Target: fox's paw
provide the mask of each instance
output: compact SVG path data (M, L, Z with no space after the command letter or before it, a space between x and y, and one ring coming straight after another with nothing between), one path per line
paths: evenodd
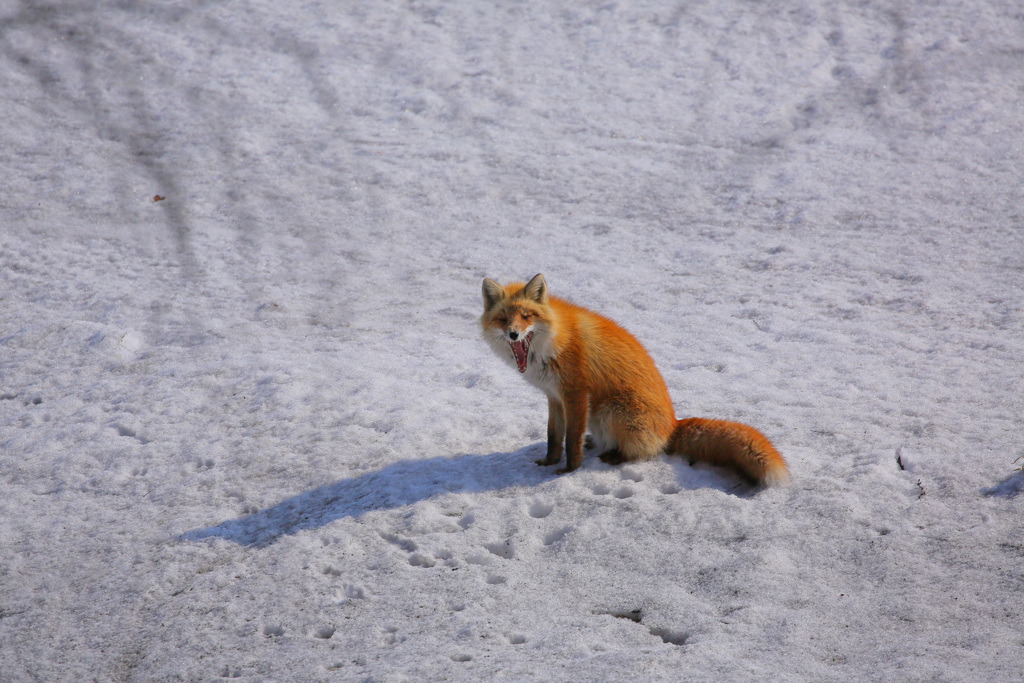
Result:
M610 465L618 465L626 461L626 459L618 449L612 449L598 455L600 460Z
M561 461L563 452L561 448L557 448L553 449L549 447L544 458L536 460L536 464L543 466L550 466L558 464Z

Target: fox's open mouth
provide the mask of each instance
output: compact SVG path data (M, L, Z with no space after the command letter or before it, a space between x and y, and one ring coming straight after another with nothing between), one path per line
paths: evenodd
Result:
M520 340L509 342L520 373L524 373L527 368L527 362L528 354L533 336L532 330L525 337Z

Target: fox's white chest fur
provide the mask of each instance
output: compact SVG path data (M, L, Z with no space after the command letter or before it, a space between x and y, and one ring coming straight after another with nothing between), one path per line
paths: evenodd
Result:
M523 375L528 382L541 390L550 397L560 398L560 390L558 377L553 370L550 361L553 356L550 352L550 346L546 344L540 344L535 341L531 350L526 371Z

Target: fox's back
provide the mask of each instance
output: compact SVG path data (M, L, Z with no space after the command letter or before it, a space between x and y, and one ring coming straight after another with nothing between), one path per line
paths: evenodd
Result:
M549 302L556 330L555 338L560 357L572 358L572 362L579 363L589 389L598 397L632 395L643 399L646 404L656 404L671 411L671 403L666 386L653 360L638 340L628 331L610 319L586 308L551 296Z

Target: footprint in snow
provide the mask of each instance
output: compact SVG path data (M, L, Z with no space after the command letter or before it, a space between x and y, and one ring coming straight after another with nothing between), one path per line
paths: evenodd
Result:
M653 636L659 637L664 643L679 646L684 645L690 634L679 631L658 627L648 627L649 633ZM595 614L604 614L615 618L627 620L637 624L642 624L643 620L643 614L641 610L638 609L634 610L608 611L595 612Z
M548 531L544 536L543 541L545 546L550 546L562 540L572 527L565 527Z
M535 500L531 505L529 509L529 515L534 518L541 519L550 515L554 508L553 504L537 500Z
M340 591L335 591L335 597L339 605L356 601L361 601L366 599L367 595L366 591L362 587L350 584L346 584Z
M333 626L323 626L315 630L312 634L311 634L313 638L319 639L328 640L335 634L336 630Z
M115 427L119 435L137 440L140 444L144 445L150 443L149 439L138 434L137 430L122 424L117 424Z
M502 542L498 542L484 545L489 552L498 557L508 560L513 558L515 553L511 539Z
M644 477L642 473L636 468L630 467L626 467L621 470L621 478L624 480L628 480L639 483L639 482L643 481Z
M405 641L406 637L398 634L398 627L390 626L384 629L383 641L383 645L388 646L395 646Z
M396 546L403 551L411 553L415 552L418 548L417 544L412 539L404 538L385 532L378 532L382 539Z
M684 646L689 635L684 633L661 628L650 628L649 630L652 636L660 637L664 643L679 646Z
M415 552L409 558L409 565L427 568L435 567L436 559L428 553L420 552Z

